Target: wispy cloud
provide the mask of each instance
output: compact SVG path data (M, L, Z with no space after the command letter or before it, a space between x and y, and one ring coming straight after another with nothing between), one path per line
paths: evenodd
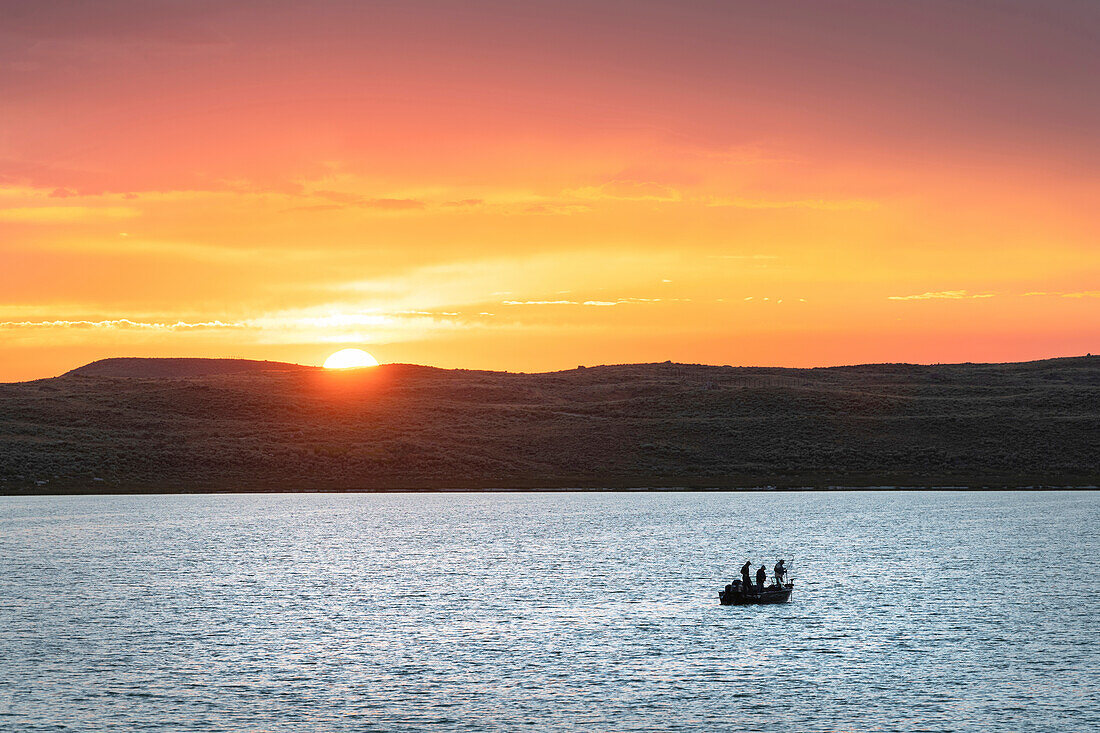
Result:
M420 340L432 335L487 327L491 313L479 313L467 316L458 311L361 309L349 303L277 311L247 321L248 325L257 330L256 339L263 343L394 343Z
M867 211L875 209L879 206L878 202L862 199L797 199L783 200L753 199L741 197L711 198L706 201L707 207L720 207L748 209L806 209L828 211Z
M313 191L312 195L335 203L344 206L396 211L414 209L422 209L427 205L425 201L413 198L395 197L370 197L353 193L325 190Z
M677 260L673 253L597 253L578 251L560 251L522 257L505 257L451 262L424 266L363 280L329 284L325 290L345 294L347 300L355 299L373 309L392 310L458 310L466 306L488 311L484 305L506 302L535 305L566 305L594 301L610 301L614 298L605 297L608 272L636 272L620 291L647 292L642 288L652 288L652 271L666 272Z
M827 211L857 210L862 211L873 210L880 205L875 201L855 198L833 199L823 198L801 199L768 199L739 196L717 196L699 192L685 191L656 181L614 180L597 186L587 186L563 190L560 196L566 200L597 201L606 200L619 201L669 203L686 203L701 204L711 208L772 209L807 209Z
M544 203L536 203L525 206L520 211L525 214L546 215L567 215L591 212L591 206L585 204L571 203L561 203L548 202Z
M889 300L905 301L918 300L923 300L946 299L952 300L973 299L983 299L995 297L993 293L984 293L972 294L965 290L951 290L949 291L941 291L927 292L920 294L901 296L888 296Z
M971 293L965 290L944 291L928 292L916 295L898 296L888 296L888 299L901 301L916 300L947 299L957 300L968 299L983 299L995 297L995 293ZM1029 291L1014 296L1010 294L1006 297L1043 297L1076 299L1091 298L1100 298L1100 291L1096 290L1089 291Z
M0 221L34 223L60 223L101 219L115 220L139 217L140 213L136 208L117 206L92 207L84 206L29 206L0 209Z
M669 186L651 181L623 180L615 180L596 186L588 186L565 190L562 195L565 198L588 200L598 200L609 199L623 201L645 201L674 202L683 200L685 196L681 192Z
M709 257L713 259L717 259L750 262L760 265L780 259L778 255L758 254L730 254L726 255L710 255Z
M1023 293L1024 297L1034 296L1049 297L1057 297L1077 299L1084 298L1100 298L1100 291L1080 291L1070 292L1056 291L1052 292L1048 291L1034 291Z
M684 302L690 302L691 299L681 298L654 298L628 297L614 300L510 300L502 301L502 305L517 306L534 306L557 305L586 306L604 307L635 303Z
M88 320L13 321L0 322L0 329L109 329L130 330L175 331L205 329L232 329L247 328L249 324L242 322L206 321L202 322L187 322L183 321L165 322L136 321L125 318L94 321Z
M97 320L32 320L0 322L0 331L22 332L28 336L35 333L47 333L51 343L57 343L63 338L81 339L80 334L98 333L100 339L108 332L120 338L137 338L140 334L198 332L236 334L235 339L245 338L252 343L339 343L352 341L378 343L388 343L421 339L433 333L486 327L493 314L479 313L468 318L455 311L362 311L349 304L277 311L256 317L232 321L161 321L120 318Z

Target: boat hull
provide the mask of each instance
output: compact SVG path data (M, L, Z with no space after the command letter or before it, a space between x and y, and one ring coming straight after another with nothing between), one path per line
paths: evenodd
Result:
M720 591L719 596L721 605L749 605L785 603L789 601L793 590L793 583L780 587L765 588L762 592L751 591L745 592L738 587Z

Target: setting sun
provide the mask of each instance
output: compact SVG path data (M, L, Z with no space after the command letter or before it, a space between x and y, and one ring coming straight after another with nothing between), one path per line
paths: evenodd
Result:
M329 369L340 369L370 367L378 366L378 361L370 354L360 349L352 348L341 350L332 354L324 363L324 368Z

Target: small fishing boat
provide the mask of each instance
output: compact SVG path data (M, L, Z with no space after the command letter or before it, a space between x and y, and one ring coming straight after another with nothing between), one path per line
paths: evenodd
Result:
M744 587L742 581L738 580L726 585L724 589L719 592L719 598L722 605L777 604L789 601L793 588L793 581L782 584L774 583L761 589L756 586Z

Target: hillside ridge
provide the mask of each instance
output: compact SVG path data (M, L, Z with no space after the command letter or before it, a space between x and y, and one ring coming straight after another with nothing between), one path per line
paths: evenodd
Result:
M151 372L120 369L75 370L59 378L0 385L0 493L139 491L197 491L589 488L809 486L1007 486L1100 485L1100 358L1090 356L1006 364L876 365L807 369L672 364L610 365L536 374L459 370L400 364L344 371L266 362L215 364L194 361L159 372L172 378L147 378Z
M715 365L672 361L592 365L544 372L518 372L454 368L450 369L417 364L393 363L379 365L384 369L420 369L444 372L514 375L559 375L589 370L602 371L624 370L631 371L649 368L666 368L724 370L759 373L792 374L807 372L899 371L959 367L1020 368L1040 369L1053 366L1087 366L1100 357L1090 355L1061 357L1019 362L967 362L927 364L903 362L884 362L805 367ZM322 367L285 362L235 358L183 357L110 357L91 362L64 373L60 377L79 376L134 378L186 378L224 374L260 373L274 371L319 371Z
M95 376L137 378L164 378L210 376L220 374L297 370L313 370L319 368L284 362L223 358L181 357L112 357L94 361L69 371L60 376Z

